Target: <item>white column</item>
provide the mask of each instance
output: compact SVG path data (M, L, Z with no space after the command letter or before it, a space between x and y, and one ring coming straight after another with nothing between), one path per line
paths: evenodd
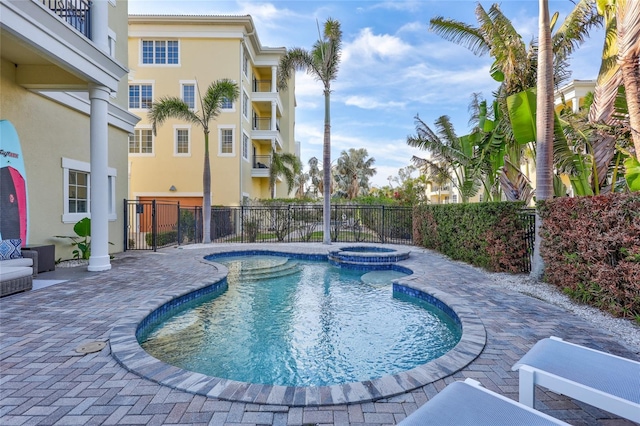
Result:
M111 269L110 259L108 251L108 230L109 226L108 215L109 203L108 168L108 107L110 91L107 87L89 84L90 110L90 180L91 246L91 253L88 267L88 271L105 271Z
M108 0L93 0L91 6L91 39L100 49L107 53L109 52L108 27L108 13L109 9Z
M276 129L277 131L276 120L276 111L277 111L276 107L276 103L275 101L271 101L271 130L275 131Z
M277 92L277 68L276 66L272 66L272 75L271 92L273 93Z

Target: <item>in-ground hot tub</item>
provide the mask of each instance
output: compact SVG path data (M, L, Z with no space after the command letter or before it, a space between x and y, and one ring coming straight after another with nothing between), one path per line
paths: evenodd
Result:
M407 249L395 249L377 246L349 246L330 251L328 257L329 263L335 266L360 269L388 269L394 264L400 261L408 259L411 251Z

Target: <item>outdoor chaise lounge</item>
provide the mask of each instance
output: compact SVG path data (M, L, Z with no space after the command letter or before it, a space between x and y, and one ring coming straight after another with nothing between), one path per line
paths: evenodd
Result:
M401 422L397 426L422 426L431 425L444 426L448 425L457 426L486 425L498 426L529 425L566 425L568 424L482 387L479 382L468 378L464 382L460 381L452 383L421 407Z
M640 422L640 362L627 359L570 343L556 337L541 339L513 366L512 370L519 370L519 399L521 403L534 408L534 385L540 385L554 392L559 393L636 422Z

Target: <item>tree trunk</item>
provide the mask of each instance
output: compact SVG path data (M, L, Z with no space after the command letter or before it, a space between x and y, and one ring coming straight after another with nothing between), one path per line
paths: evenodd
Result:
M626 58L621 64L622 79L624 83L630 123L632 140L634 145L636 158L640 161L640 80L640 66L638 56L631 56L630 58Z
M205 145L204 158L203 181L203 231L202 242L206 244L211 243L211 231L210 233L211 225L211 176L209 154L209 132L205 129Z
M553 186L553 148L554 128L553 59L552 54L548 0L539 0L539 45L537 79L536 142L536 170L536 190L537 200L546 200L552 198L554 193ZM537 279L541 279L544 273L544 263L540 253L540 247L542 238L539 232L542 220L536 212L534 253L532 265L531 276Z
M330 226L331 222L330 208L331 186L331 157L330 134L330 92L329 88L325 88L324 94L325 98L325 109L324 132L323 155L323 244L331 244Z

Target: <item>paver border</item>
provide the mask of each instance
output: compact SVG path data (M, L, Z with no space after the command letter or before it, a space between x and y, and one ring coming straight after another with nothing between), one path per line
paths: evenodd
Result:
M279 386L248 383L210 376L182 369L163 362L151 356L139 345L136 335L139 326L152 312L175 299L210 286L214 286L225 280L228 272L224 265L204 259L204 255L199 255L198 260L203 263L210 264L215 270L205 282L187 283L178 291L170 291L149 301L145 301L141 307L120 320L111 331L109 342L112 355L120 365L136 375L159 384L190 393L229 401L261 404L309 407L369 402L406 393L453 374L467 366L479 356L486 344L486 331L481 320L465 301L429 286L429 273L421 263L409 260L397 262L399 266L413 271L413 275L393 281L395 287L409 294L419 292L445 304L457 315L462 327L462 337L454 348L442 356L427 363L406 371L372 380L329 386L307 387ZM294 254L293 250L278 246L277 252ZM229 249L224 252L236 252L242 249ZM221 254L217 251L211 254Z

